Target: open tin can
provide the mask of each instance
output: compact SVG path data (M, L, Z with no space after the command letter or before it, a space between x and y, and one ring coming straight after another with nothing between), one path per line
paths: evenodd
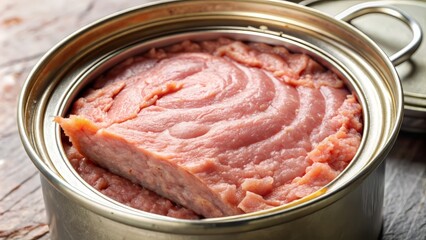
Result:
M376 239L381 231L384 182L384 159L395 141L402 122L403 106L403 97L401 85L394 67L389 59L375 43L359 31L345 22L328 16L312 9L284 1L262 0L234 1L228 0L163 1L138 7L112 15L82 29L64 40L47 53L32 71L23 88L19 101L18 117L20 134L27 153L42 174L41 181L52 239L221 239L225 238L242 239L300 239ZM361 145L353 161L338 178L326 186L327 191L316 197L268 210L236 216L198 220L180 220L139 211L109 199L87 185L72 168L63 151L59 126L53 122L53 116L64 116L75 97L91 80L111 67L127 58L143 52L153 47L165 46L188 39L197 40L215 39L224 37L245 41L261 42L284 46L294 52L306 53L344 79L350 90L355 92L363 108L364 129ZM349 18L353 14L370 7L365 6L342 14L341 19ZM416 48L416 43L402 54L405 59Z

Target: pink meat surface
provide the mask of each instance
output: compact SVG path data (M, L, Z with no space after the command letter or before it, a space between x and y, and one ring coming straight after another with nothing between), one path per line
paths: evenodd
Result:
M199 216L190 210L177 205L169 200L162 197L157 194L108 171L98 166L88 159L83 156L74 148L65 143L65 148L67 156L74 169L86 182L105 195L128 206L144 211L171 217L185 219L199 219Z
M354 156L360 143L362 127L362 110L360 105L337 76L317 63L306 55L287 52L286 48L258 43L246 43L225 39L215 41L193 42L187 41L161 49L153 49L142 56L129 59L102 76L74 104L69 117L56 119L74 146L80 153L108 170L157 193L205 217L219 217L252 212L278 206L306 196L318 190L331 181L347 166Z

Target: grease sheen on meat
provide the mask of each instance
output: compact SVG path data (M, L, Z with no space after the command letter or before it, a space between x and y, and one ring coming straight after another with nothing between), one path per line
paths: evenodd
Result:
M82 154L108 170L143 186L205 217L218 217L253 212L285 204L313 193L334 179L348 164L354 156L360 143L362 127L362 110L360 105L338 77L304 54L289 53L284 47L272 46L260 43L246 43L225 39L215 41L193 42L187 41L160 49L152 49L144 55L129 59L102 76L74 104L69 117L56 119L77 150Z

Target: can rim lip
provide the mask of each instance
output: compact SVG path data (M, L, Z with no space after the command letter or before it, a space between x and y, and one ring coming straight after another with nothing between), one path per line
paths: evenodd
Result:
M164 0L159 2L145 4L115 13L105 17L76 31L60 42L48 51L34 67L31 71L22 88L18 103L18 128L21 140L27 153L33 162L42 173L44 178L48 180L57 190L71 198L80 202L86 208L108 218L134 226L139 227L143 226L134 221L141 219L141 216L132 215L116 210L95 202L85 197L80 195L76 189L61 178L47 166L37 153L30 141L25 131L26 127L24 121L25 97L26 95L24 90L28 88L31 79L38 69L42 66L44 62L49 60L50 56L54 54L58 48L70 41L81 33L122 15L128 13L152 6L156 6L171 2L184 2L181 0L176 1L170 0ZM226 221L217 222L215 219L197 220L181 220L163 216L159 219L155 213L155 217L146 216L142 216L150 221L150 225L155 224L161 225L165 222L174 224L189 223L202 229L209 225L219 227L229 227L224 224L234 223L243 224L245 221L255 219L261 221L266 219L268 222L274 218L278 217L287 211L279 211L268 214L246 218L247 217L240 217ZM392 71L392 75L397 77L396 71L384 53L375 43L362 33L348 24L335 19L315 10L304 8L304 11L317 14L340 27L354 31L361 37L370 43L386 62L388 68ZM343 186L346 186L362 180L383 161L375 161L375 164L371 164ZM384 158L390 150L396 138L391 138L386 141L381 152L376 158ZM400 128L402 121L402 114L397 114L396 124L389 134L391 136L396 135ZM296 6L300 10L305 7L296 4L274 0L268 0L268 2L280 4L282 6L287 4ZM310 201L310 204L315 204L319 202L324 202L322 197L318 197ZM304 209L304 205L300 204L291 211L299 211ZM402 100L402 88L399 80L399 84L397 90ZM333 196L345 189L343 187L332 193ZM401 113L402 103L398 107L398 111ZM123 222L123 217L129 218Z

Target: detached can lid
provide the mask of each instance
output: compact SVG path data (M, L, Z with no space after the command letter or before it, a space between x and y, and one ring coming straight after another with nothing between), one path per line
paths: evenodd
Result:
M403 87L404 95L404 118L402 126L402 130L416 132L426 133L426 40L423 40L413 54L407 60L398 62L392 61L395 65ZM350 23L356 27L367 35L381 47L388 56L392 56L391 61L395 53L408 44L414 38L413 33L407 25L397 19L385 14L377 14L371 11L371 14L365 15L352 20ZM307 0L299 3L308 6L334 16L354 6L364 2L375 6L384 5L393 7L416 21L423 33L426 33L426 1L386 0L373 2L365 1L339 1Z

